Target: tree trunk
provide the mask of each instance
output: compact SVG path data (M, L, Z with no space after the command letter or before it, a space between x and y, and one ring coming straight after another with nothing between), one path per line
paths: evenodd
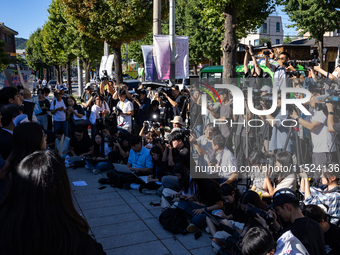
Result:
M90 77L91 65L91 61L90 63L89 59L83 59L83 60L85 67L85 84L89 83L90 81Z
M112 47L114 55L114 59L115 75L115 79L117 83L117 84L121 84L123 82L122 67L121 50L121 45Z
M194 75L197 75L197 65L195 64L194 63L193 68Z
M324 46L323 41L323 36L324 32L322 31L321 31L318 37L318 58L320 62L320 67L323 68L323 44Z
M67 63L66 62L67 77L67 83L69 86L69 92L70 96L72 94L71 73L71 62L69 59Z
M224 17L225 17L224 29L225 28L224 40L222 44L223 58L223 83L226 83L228 78L236 78L236 52L237 48L236 41L236 15L235 10L232 3L225 5Z
M56 72L56 77L57 75L56 79L57 77L57 82L61 81L60 80L60 71L61 73L60 66L58 65L55 66Z

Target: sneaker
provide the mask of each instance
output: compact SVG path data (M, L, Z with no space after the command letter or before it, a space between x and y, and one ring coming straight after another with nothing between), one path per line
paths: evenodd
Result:
M94 169L92 170L93 174L95 174L96 175L100 173L102 171L99 169Z
M138 190L140 186L140 184L132 183L131 182L130 188L136 190Z
M90 170L90 167L87 165L85 165L85 168Z
M145 187L142 191L143 194L148 195L156 195L156 190L150 190L146 188Z
M188 233L193 233L200 229L200 228L195 225L191 223L190 225L189 223L189 225L186 230L187 230Z

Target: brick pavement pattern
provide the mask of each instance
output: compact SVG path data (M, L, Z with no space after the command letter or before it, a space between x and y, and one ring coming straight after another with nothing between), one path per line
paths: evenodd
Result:
M158 220L161 211L161 207L153 207L148 203L153 202L159 202L160 198L155 195L145 195L136 190L126 190L112 187L109 185L102 185L98 183L99 178L106 177L106 173L95 175L85 168L81 168L75 169L69 168L67 169L75 206L77 210L88 222L90 226L90 232L98 242L102 244L107 255L150 254L161 255L165 254L184 255L190 254L197 255L213 255L210 236L202 229L203 236L196 241L193 234L181 235L173 235L162 227ZM81 180L86 182L88 186L76 187L72 182ZM103 189L98 188L102 186L107 186Z

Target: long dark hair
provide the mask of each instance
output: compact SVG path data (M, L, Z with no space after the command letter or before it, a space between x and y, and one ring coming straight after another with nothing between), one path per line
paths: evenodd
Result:
M239 207L240 205L240 200L242 195L241 194L238 188L233 186L234 185L228 184L223 184L220 189L221 195L222 196L232 196L230 195L234 194L234 201L232 205L231 204L232 209L235 209ZM225 205L226 209L230 210L230 206Z
M17 166L23 158L32 153L36 151L41 150L42 139L44 139L44 134L41 126L34 122L25 122L27 123L22 123L15 127L13 133L13 149L9 157L10 168L9 171L14 173Z
M217 181L213 179L205 178L197 178L192 180L196 183L196 187L197 189L195 191L199 201L200 202L209 206L213 205L214 204L219 201L223 201L222 200L220 192L220 187Z
M161 149L156 145L154 146L150 149L150 156L152 152L153 153L154 153L159 155L159 160L157 161L154 160L154 158L152 158L153 165L158 165L158 167L161 163L162 165L162 158L163 154Z
M282 165L281 169L282 170L278 172L278 176L277 174L273 175L277 178L274 179L274 184L275 182L276 186L281 182L283 181L283 179L287 177L290 173L291 172L284 169L290 169L293 164L293 160L291 155L290 153L286 151L283 151L276 154L276 161L277 161Z
M254 191L250 190L249 190L243 194L241 198L241 204L246 204L244 205L250 204L262 210L265 210L266 206L266 205L261 199L259 195L259 194ZM247 214L247 216L245 222L245 227L248 228L259 226L260 228L261 224L257 222L252 214Z
M1 227L0 234L0 249L3 254L75 254L76 248L79 243L81 233L88 235L89 226L85 219L80 216L73 205L69 181L64 162L62 158L55 152L51 150L45 151L38 151L24 158L18 166L17 173L13 178L11 187L7 197L0 206L0 223Z
M98 157L98 156L105 157L104 139L102 134L101 133L97 133L94 137L93 141L94 143L94 150L93 154ZM95 138L97 135L100 136L102 141L100 145L99 145L95 142Z

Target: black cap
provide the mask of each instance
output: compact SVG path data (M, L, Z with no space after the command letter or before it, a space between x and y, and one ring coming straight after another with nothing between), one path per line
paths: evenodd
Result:
M273 203L267 208L269 208L287 203L293 203L298 204L299 202L294 191L288 188L284 188L276 191L273 196Z
M125 89L121 88L118 90L118 94L119 96L126 95L126 93Z

